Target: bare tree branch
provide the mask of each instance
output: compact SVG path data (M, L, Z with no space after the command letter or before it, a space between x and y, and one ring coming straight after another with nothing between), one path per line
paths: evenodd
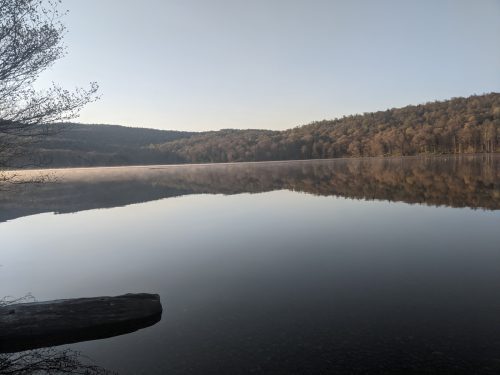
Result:
M0 170L20 166L15 164L15 160L22 160L21 166L32 165L38 165L39 161L34 155L27 155L28 146L39 138L62 130L64 126L56 126L57 123L77 117L80 110L84 105L97 99L98 85L93 81L87 89L78 88L71 92L55 84L44 90L37 90L32 86L40 74L65 55L66 50L63 41L65 27L61 21L65 14L59 10L60 0L0 0Z
M51 348L27 351L19 353L5 354L0 354L0 374L8 375L47 374L45 375L56 374L74 374L97 375L108 375L115 374L92 363L90 359L84 356L79 352L68 349L63 350Z

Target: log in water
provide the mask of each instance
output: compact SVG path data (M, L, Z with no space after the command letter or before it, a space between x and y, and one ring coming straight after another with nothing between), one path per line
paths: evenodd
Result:
M121 296L71 299L42 302L16 304L0 308L0 353L14 352L104 338L130 333L155 324L161 320L162 308L159 295L153 294L127 294Z

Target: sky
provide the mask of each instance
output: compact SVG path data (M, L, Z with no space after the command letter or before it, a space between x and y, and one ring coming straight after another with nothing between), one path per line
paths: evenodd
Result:
M87 123L102 123L154 128L197 131L236 128L286 129L314 121L462 96L500 91L500 0L394 0L390 1L354 0L141 0L63 0L62 7L70 11L63 21L68 30L65 39L68 54L40 76L37 87L45 87L53 81L69 89L98 81L102 99L85 107L77 121Z

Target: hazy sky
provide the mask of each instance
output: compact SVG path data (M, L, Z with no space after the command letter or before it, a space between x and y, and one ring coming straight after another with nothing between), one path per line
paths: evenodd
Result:
M84 109L78 121L90 123L107 123L168 129L197 130L228 128L260 128L283 129L322 119L401 106L457 96L465 96L500 90L500 0L395 0L391 1L245 0L63 0L63 6L71 12L66 18L68 55L40 78L40 86L54 81L69 88L96 80L101 85L102 99Z

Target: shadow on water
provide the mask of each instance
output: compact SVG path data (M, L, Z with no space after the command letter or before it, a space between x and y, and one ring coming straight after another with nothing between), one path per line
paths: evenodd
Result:
M28 215L46 212L66 213L99 208L108 208L191 194L221 194L258 193L284 189L316 195L342 197L367 200L381 200L440 206L481 208L491 210L500 209L500 157L496 155L453 157L412 157L305 161L173 166L156 166L52 170L57 182L38 185L27 184L22 190L4 191L0 197L0 222ZM23 172L27 175L35 172Z

